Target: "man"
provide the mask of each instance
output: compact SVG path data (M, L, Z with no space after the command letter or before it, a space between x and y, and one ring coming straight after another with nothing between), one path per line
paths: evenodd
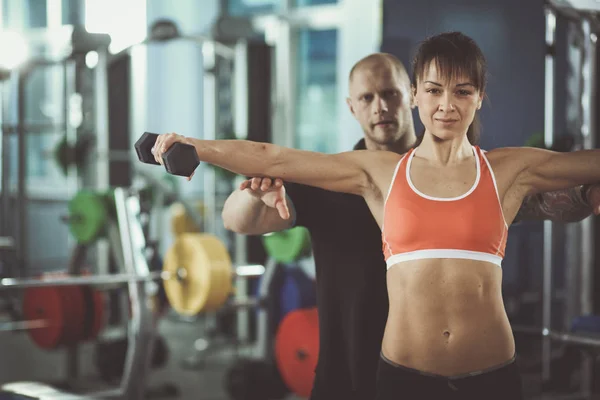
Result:
M382 250L381 233L366 204L361 197L295 184L284 184L280 179L254 178L246 182L227 199L223 212L225 228L244 234L260 234L286 229L296 225L305 226L310 230L316 267L317 299L319 314L320 352L311 399L368 399L374 397L376 371L388 309L386 282L386 269ZM378 53L366 57L358 62L350 73L348 107L364 131L364 137L353 149L387 150L403 154L417 143L411 112L410 80L402 63L391 55ZM594 198L594 205L600 204L600 188L595 186L547 194L529 199L517 218L541 219L546 218L563 222L580 220L591 213L586 197Z

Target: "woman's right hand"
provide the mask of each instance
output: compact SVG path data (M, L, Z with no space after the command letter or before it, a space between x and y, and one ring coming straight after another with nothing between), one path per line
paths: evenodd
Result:
M253 196L261 200L266 206L277 209L278 212L281 218L286 220L290 218L290 212L287 203L286 191L282 179L278 178L274 179L268 178L262 178L256 177L244 181L240 185L240 190L245 190Z

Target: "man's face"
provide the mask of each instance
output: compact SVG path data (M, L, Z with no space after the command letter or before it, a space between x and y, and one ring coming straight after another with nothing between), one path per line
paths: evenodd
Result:
M365 66L355 71L350 84L350 97L346 100L350 110L361 126L367 138L380 145L393 145L409 130L413 122L410 105L410 83L407 76L400 76L396 69L383 62Z

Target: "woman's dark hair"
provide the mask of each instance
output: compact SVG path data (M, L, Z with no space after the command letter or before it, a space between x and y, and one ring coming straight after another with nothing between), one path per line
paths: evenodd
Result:
M481 93L485 93L487 81L487 67L485 58L479 47L473 39L459 32L449 32L432 36L421 43L413 60L412 67L412 85L416 88L417 82L423 78L432 62L434 61L438 74L449 80L467 76ZM481 126L477 113L468 129L467 134L469 142L474 145L479 143Z

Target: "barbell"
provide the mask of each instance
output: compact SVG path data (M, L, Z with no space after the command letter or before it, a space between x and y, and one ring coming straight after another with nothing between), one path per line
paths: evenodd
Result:
M250 277L263 275L265 269L263 265L254 264L233 266L225 245L217 236L204 233L184 233L177 238L164 257L163 269L145 275L117 274L106 275L56 276L23 279L19 278L4 278L0 280L0 289L33 289L25 292L24 308L30 320L38 321L37 325L21 323L30 330L42 329L34 340L44 348L54 348L81 337L77 334L74 339L63 337L67 334L55 326L69 325L76 326L81 319L90 317L79 306L74 309L73 302L81 304L83 294L78 292L85 286L93 286L99 288L108 288L132 282L162 281L168 301L174 311L182 315L191 316L204 312L215 311L225 307L233 308L260 307L264 299L254 298L227 301L233 292L233 277ZM96 311L103 300L95 298L91 304ZM52 330L53 336L45 338L44 328ZM93 332L97 331L95 322Z

